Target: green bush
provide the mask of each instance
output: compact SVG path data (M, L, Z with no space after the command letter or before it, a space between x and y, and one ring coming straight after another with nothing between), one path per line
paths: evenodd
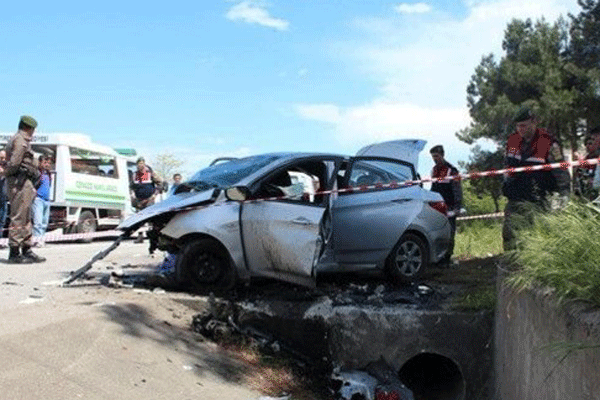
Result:
M509 278L509 282L518 288L528 288L538 283L555 289L559 299L575 299L586 300L600 306L600 209L588 204L572 203L562 211L537 214L529 226L520 230L517 239L517 250L512 254L519 268Z
M472 185L468 180L462 181L463 201L463 206L467 211L467 215L477 215L497 212L493 197L487 194L483 195L478 195ZM506 198L502 196L498 200L499 211L503 210L506 203Z

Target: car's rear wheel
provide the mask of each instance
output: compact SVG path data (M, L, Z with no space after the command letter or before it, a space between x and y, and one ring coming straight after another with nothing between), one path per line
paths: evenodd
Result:
M417 235L412 233L405 233L396 245L388 258L386 267L388 273L393 280L405 282L413 282L421 277L429 262L429 253L427 245L423 239Z
M213 239L205 238L203 239L195 239L187 243L182 249L177 264L177 270L179 283L186 285L187 283L197 290L216 289L232 289L236 282L236 274L233 265L225 248L217 241Z

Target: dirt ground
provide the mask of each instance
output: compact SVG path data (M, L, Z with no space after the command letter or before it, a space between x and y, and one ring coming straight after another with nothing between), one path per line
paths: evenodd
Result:
M458 266L451 268L430 268L420 281L412 284L392 284L380 275L372 274L325 275L319 279L316 288L310 289L271 280L256 280L250 285L224 297L234 301L253 302L285 302L291 306L296 302L303 302L317 301L325 296L329 297L334 305L352 305L373 307L394 305L416 309L477 311L494 309L495 301L495 282L497 265L500 261L500 257L488 257L461 261ZM329 399L326 375L323 369L312 370L296 367L302 359L284 352L274 355L267 350L267 355L261 352L254 353L258 358L257 368L269 368L270 364L280 367L278 375L286 378L281 380L265 379L262 383L262 390L272 396L284 393L291 393L293 399ZM232 346L243 355L248 351L248 342L241 340ZM216 339L226 346L231 344L231 336L224 340ZM310 375L319 372L320 376Z

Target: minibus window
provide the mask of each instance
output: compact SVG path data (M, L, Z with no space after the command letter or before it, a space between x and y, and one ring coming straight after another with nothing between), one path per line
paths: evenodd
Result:
M118 172L116 166L116 159L113 155L108 155L88 150L71 147L70 150L71 168L72 172L77 173L114 178L118 179Z

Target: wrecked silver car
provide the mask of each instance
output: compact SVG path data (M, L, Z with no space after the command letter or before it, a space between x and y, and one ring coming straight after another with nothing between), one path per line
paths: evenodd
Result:
M354 157L331 154L303 153L274 153L224 161L203 169L178 188L174 195L126 219L118 228L127 231L133 231L149 221L151 246L177 255L175 272L177 280L201 288L232 285L239 280L248 280L254 276L269 277L305 285L314 285L317 273L368 270L381 270L394 280L412 281L418 279L429 263L440 261L446 253L450 242L450 228L443 199L439 194L424 189L416 183L404 185L400 183L417 179L416 166L419 153L426 143L420 140L402 140L365 147Z

